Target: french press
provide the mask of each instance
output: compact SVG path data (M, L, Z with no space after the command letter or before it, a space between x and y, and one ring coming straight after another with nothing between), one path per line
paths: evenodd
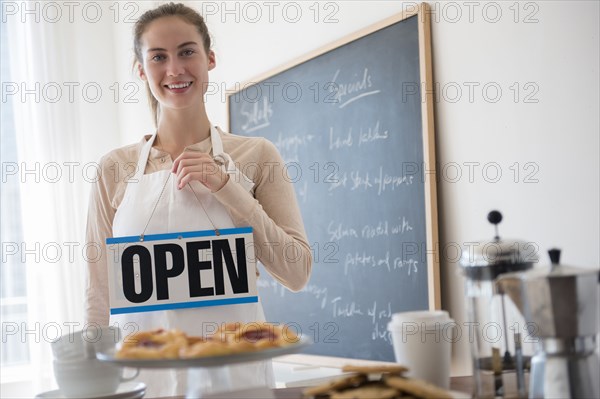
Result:
M532 356L535 349L535 339L518 308L510 297L504 294L501 286L495 284L495 280L502 274L529 270L537 260L537 248L534 244L518 240L501 239L498 234L498 225L502 219L501 212L493 211L488 214L488 221L495 226L495 237L491 240L472 243L462 251L460 263L465 277L468 322L465 337L470 340L474 378L474 397L479 398L527 398L528 373Z

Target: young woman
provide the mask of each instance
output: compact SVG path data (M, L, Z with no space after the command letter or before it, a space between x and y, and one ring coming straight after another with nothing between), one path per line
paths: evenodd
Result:
M89 253L89 284L87 290L87 321L105 325L117 323L122 328L127 323L135 323L136 329L176 328L193 335L202 334L203 323L246 322L265 320L260 302L245 304L124 314L109 317L108 270L105 240L109 237L218 229L246 226L252 226L257 258L274 278L292 291L299 291L307 282L310 274L312 258L292 185L286 179L283 161L273 144L262 138L248 138L225 133L211 124L205 109L204 99L209 72L217 65L209 34L202 17L192 9L181 4L169 3L142 14L135 26L134 37L135 60L139 77L145 82L156 125L156 134L144 136L140 142L114 150L101 158L101 176L92 189L87 226L87 242L98 243L105 249L100 259L94 253ZM140 377L148 386L147 396L166 396L185 393L185 375L162 373ZM246 365L236 370L236 381L251 380L269 368ZM138 166L128 181L123 177L133 164Z

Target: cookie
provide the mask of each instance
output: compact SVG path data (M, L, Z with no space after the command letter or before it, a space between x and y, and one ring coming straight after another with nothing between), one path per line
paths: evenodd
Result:
M383 380L386 385L406 393L422 398L452 399L452 395L447 391L424 381L413 379L409 379L396 376L386 376Z
M395 389L388 387L384 385L368 385L366 386L362 386L357 388L349 389L339 392L332 393L330 397L332 399L371 399L375 398L380 399L391 399L399 396L399 392Z
M365 366L345 365L342 369L343 372L352 372L364 374L388 373L393 374L401 374L410 370L406 367L398 364L399 365L385 365Z
M351 388L363 383L367 381L367 377L364 375L351 375L344 378L331 381L325 384L313 387L308 388L303 391L303 396L314 396L326 394L330 392L347 388Z

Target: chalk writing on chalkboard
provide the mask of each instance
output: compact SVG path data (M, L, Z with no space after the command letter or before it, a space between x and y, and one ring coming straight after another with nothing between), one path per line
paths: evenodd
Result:
M394 360L387 324L393 313L404 311L439 307L438 263L433 256L437 239L435 176L426 165L435 165L432 117L429 21L425 4L417 11L396 16L307 56L291 65L270 73L228 97L229 131L235 134L265 137L275 144L286 163L288 173L294 185L314 258L312 279L300 293L291 293L263 271L258 282L259 293L268 320L289 324L314 340L309 353L379 360Z

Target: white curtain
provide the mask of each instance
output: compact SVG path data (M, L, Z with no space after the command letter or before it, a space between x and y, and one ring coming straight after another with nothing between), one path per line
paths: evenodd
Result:
M20 327L23 337L29 345L31 360L31 375L36 377L31 387L37 393L52 381L50 341L61 333L66 333L70 322L81 323L83 319L83 303L85 271L81 251L84 223L85 186L75 174L69 176L67 167L81 162L82 142L76 104L70 103L64 92L64 82L74 81L73 63L68 54L69 28L66 24L30 23L14 23L8 25L8 34L10 42L11 80L18 92L13 97L18 156L18 177L20 182L23 241L18 254L27 272L28 324Z
M80 3L71 17L68 9L57 3L61 16L42 2L11 2L10 12L4 14L9 44L10 82L3 82L3 93L12 92L18 156L17 173L6 177L19 180L21 197L22 242L16 243L20 249L16 254L26 271L28 323L19 327L20 338L29 344L30 364L27 374L21 376L24 382L18 390L11 389L10 396L31 397L55 386L52 370L52 356L50 342L59 335L83 328L86 278L84 242L88 196L96 171L96 164L102 154L119 145L119 117L122 100L115 101L117 95L123 96L125 83L116 76L113 36L115 31L127 29L122 40L130 42L129 27L115 22L108 8L112 2L102 4L103 17L94 22L94 10L89 7L84 15L82 10L86 3Z
M19 339L28 342L31 362L18 377L22 384L10 384L0 380L0 397L30 397L56 386L54 382L50 342L60 334L83 328L86 278L86 269L84 245L88 197L100 157L115 148L136 141L153 130L144 87L130 67L133 57L132 33L133 23L144 11L161 3L157 1L93 1L71 2L17 1L1 1L2 21L6 28L10 70L9 81L2 81L2 93L12 98L18 157L16 173L4 177L18 180L20 192L22 242L15 243L19 250L10 256L26 269L27 301L27 324L18 326ZM17 324L7 316L2 322ZM3 377L7 367L2 366Z

